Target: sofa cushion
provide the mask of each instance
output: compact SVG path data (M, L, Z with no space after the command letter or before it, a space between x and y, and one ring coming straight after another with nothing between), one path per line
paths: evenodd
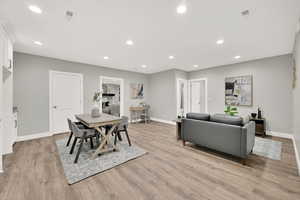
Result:
M210 115L205 113L187 113L186 116L186 118L191 119L200 120L209 121L210 117Z
M215 114L210 117L210 119L211 121L221 123L233 125L242 126L243 124L243 118L238 116L232 116L224 114Z

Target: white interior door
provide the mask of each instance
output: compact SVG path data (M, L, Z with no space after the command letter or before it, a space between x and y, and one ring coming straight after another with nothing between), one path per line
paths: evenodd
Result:
M64 132L68 130L67 118L70 118L71 120L75 120L74 115L82 113L83 109L82 99L83 97L83 93L82 89L83 79L81 74L69 73L64 72L50 71L50 82L51 86L50 97L50 112L51 116L50 121L50 131L55 133Z
M200 79L198 80L191 80L190 83L190 96L189 94L190 102L190 112L203 113L207 112L207 83L206 79Z
M200 111L200 82L191 82L191 87L190 85L191 89L191 112L194 112L199 113Z

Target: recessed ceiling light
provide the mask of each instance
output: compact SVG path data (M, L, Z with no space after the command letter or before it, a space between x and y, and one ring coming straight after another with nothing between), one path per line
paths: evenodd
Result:
M43 45L43 43L39 41L34 41L34 44L41 46Z
M142 68L147 68L147 66L145 65L141 65Z
M180 14L185 14L187 10L187 8L185 4L181 4L177 6L177 13Z
M108 60L110 58L107 56L102 57L106 60Z
M133 41L131 40L127 40L126 43L127 45L132 46L133 45Z
M171 59L171 60L175 58L175 57L171 55L170 54L169 59Z
M224 39L220 39L216 41L216 44L220 45L224 43Z
M235 59L240 59L242 57L238 55L233 58Z
M199 65L193 65L194 69L195 68L199 67Z
M42 13L41 7L40 9L39 7L35 5L31 5L27 7L30 8L28 9L35 13L40 14Z

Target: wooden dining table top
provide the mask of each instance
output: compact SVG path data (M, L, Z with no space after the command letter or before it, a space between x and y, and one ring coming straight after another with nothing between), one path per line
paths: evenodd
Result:
M120 123L123 120L119 117L118 117L111 115L103 113L101 113L99 117L92 117L91 114L81 114L75 115L76 119L80 121L82 123L88 127L93 128L107 125L111 125Z

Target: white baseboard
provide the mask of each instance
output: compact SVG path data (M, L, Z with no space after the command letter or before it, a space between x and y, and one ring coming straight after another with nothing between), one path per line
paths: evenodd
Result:
M161 122L161 123L165 123L173 125L176 125L176 122L171 121L157 118L151 118L152 121Z
M31 140L40 138L52 136L54 134L49 132L48 132L45 132L41 133L33 134L22 136L18 136L16 140L16 142Z
M295 153L296 161L298 169L298 176L300 176L300 159L297 147L296 142L294 137L292 137L293 144Z
M291 139L293 139L293 135L288 133L284 133L272 131L266 131L266 134L272 136L284 138Z

